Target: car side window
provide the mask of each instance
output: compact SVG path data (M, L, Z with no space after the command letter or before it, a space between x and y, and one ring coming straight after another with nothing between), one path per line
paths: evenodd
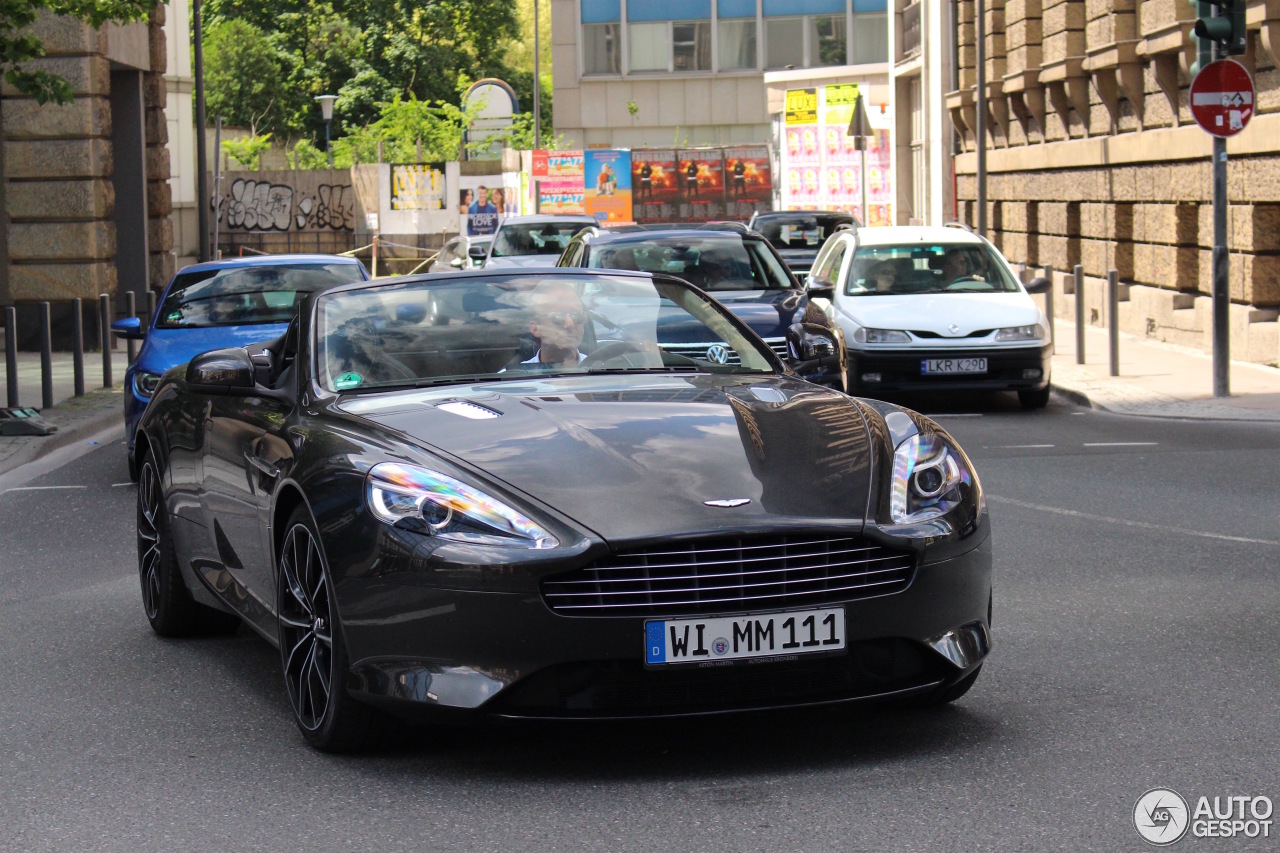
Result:
M814 280L829 285L835 284L834 280L838 275L847 250L848 242L843 240L837 240L825 257L820 259L820 265L816 267L811 277Z

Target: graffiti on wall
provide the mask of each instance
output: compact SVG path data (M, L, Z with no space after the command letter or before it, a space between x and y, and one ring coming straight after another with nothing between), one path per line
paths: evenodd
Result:
M260 231L354 231L358 215L356 194L351 184L318 181L310 178L314 173L293 173L262 174L254 178L236 178L227 183L220 198L216 200L218 217L227 230ZM323 177L332 180L334 173L325 171Z

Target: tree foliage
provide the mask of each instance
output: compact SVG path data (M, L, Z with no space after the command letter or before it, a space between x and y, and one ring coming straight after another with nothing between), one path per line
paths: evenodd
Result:
M261 154L271 148L271 134L267 133L261 136L254 134L236 139L223 140L221 144L223 150L232 159L249 169L259 169Z
M284 99L279 82L284 72L279 55L268 38L258 27L244 20L232 19L209 27L205 39L207 109L210 116L221 117L226 124L250 128L252 133L259 126L275 126L288 111L289 106Z
M73 90L67 80L42 68L32 68L27 63L44 55L44 44L28 30L42 12L69 16L96 28L110 22L124 23L145 18L154 6L154 0L0 0L0 70L8 83L24 94L33 97L41 104L50 102L65 104L73 99Z

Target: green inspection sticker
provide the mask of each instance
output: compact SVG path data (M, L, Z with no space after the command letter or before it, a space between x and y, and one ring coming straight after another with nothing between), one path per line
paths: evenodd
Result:
M363 377L357 373L352 372L343 374L336 378L334 383L336 390L346 390L358 387L363 382Z

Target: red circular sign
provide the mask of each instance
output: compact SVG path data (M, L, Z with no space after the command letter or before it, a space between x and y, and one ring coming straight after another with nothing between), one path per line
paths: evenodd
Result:
M1193 81L1190 92L1190 107L1196 122L1208 133L1221 137L1230 137L1240 132L1248 123L1255 109L1255 91L1253 82L1247 70L1237 62L1229 59L1214 61L1200 70Z

